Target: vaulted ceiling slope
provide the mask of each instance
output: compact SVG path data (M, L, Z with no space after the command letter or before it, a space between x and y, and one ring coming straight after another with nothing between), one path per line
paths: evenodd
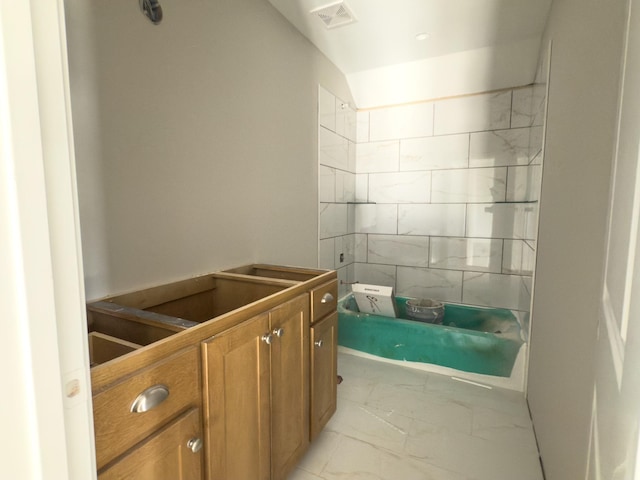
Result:
M534 80L543 32L552 0L269 0L272 5L338 67L346 75L358 108L368 108L485 91L528 84Z

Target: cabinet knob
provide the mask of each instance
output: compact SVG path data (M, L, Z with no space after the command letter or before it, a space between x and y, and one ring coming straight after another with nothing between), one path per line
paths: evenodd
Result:
M320 303L325 304L333 302L334 298L332 294L328 292L324 294L320 301Z
M320 339L316 341L315 340L314 345L319 348L321 348L322 347L324 343L322 339Z
M187 441L187 448L188 448L194 453L196 453L202 449L203 443L202 439L198 438L193 438Z
M271 344L273 341L273 335L269 333L268 334L264 334L260 339L268 345L272 345Z
M284 329L282 328L275 328L272 333L277 337L282 337L284 334Z
M155 385L148 388L138 395L131 405L130 410L133 413L143 413L156 407L166 400L169 395L169 389L163 385Z

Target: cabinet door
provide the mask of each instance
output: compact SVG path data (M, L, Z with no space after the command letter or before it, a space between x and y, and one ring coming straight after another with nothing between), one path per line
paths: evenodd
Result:
M274 338L271 348L272 427L272 480L284 479L303 455L309 444L309 295L303 295L286 303L270 312L272 333Z
M270 469L270 430L269 385L270 357L269 346L262 337L269 333L269 315L264 314L247 321L208 340L203 343L204 395L207 478L216 480L269 479Z
M167 426L161 429L111 466L100 472L98 476L99 480L189 480L202 479L202 452L195 440L202 442L202 433L200 413L198 409L191 409Z
M312 440L318 435L335 412L337 405L337 326L338 314L334 313L311 327L311 421L310 427Z

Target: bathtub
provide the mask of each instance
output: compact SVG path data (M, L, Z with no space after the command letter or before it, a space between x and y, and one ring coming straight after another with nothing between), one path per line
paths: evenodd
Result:
M522 391L525 342L522 338L520 324L512 311L504 309L486 308L445 303L445 312L442 326L407 319L405 305L408 298L396 297L396 304L399 318L392 318L359 312L355 298L349 294L338 303L339 324L338 329L338 343L343 351L395 362L403 362L423 369L457 376L468 381L514 389Z

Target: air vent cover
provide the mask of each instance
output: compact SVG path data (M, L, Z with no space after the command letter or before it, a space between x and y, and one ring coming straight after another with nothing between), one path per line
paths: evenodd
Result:
M319 17L328 29L334 28L352 23L356 21L355 17L347 6L342 0L338 2L323 6L313 10L310 13Z

